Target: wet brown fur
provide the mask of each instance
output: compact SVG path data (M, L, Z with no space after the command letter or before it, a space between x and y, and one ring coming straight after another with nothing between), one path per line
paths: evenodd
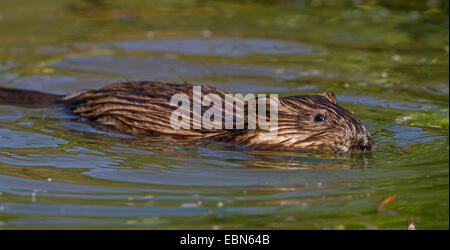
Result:
M189 97L192 111L192 85L186 84L173 84L157 82L128 82L126 83L113 84L97 90L87 90L62 97L50 94L41 100L43 104L50 103L59 103L64 105L73 113L86 118L96 123L121 132L138 136L157 136L166 135L196 138L210 138L215 140L232 142L250 148L280 148L333 150L342 152L355 151L369 151L373 145L373 141L365 127L353 113L337 105L334 94L328 92L311 96L292 96L280 98L278 104L278 135L270 140L260 140L259 136L264 130L258 129L247 129L248 121L245 119L246 129L192 129L193 125L191 121L191 129L173 129L170 125L170 114L179 107L169 105L172 95L183 93ZM202 86L202 95L213 93L219 95L223 99L228 92L212 87ZM321 122L316 122L313 118L318 114L322 114L326 119ZM202 114L210 107L202 107Z

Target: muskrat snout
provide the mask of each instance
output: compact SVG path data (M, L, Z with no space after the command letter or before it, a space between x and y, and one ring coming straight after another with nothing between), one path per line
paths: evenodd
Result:
M369 136L371 135L366 135L368 136L363 136L358 142L358 144L359 150L363 151L365 153L371 151L373 147L374 143L373 139Z

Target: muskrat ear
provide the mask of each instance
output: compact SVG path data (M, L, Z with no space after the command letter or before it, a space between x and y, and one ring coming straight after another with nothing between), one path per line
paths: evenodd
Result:
M324 97L330 101L334 103L337 103L336 97L334 93L332 92L322 92L324 93L320 93L319 95Z

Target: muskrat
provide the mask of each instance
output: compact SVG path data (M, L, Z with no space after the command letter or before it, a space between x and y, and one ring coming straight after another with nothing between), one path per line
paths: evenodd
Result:
M277 99L278 105L278 132L276 136L268 140L260 140L259 134L265 132L261 129L207 129L203 128L175 129L170 126L170 115L177 107L170 104L171 97L176 94L183 93L192 98L193 90L192 85L144 81L140 82L129 82L114 84L95 90L87 90L67 95L57 95L34 91L0 88L0 103L11 104L25 104L58 105L62 106L72 113L94 122L103 128L137 136L157 136L166 135L178 137L207 138L219 141L230 142L246 148L275 148L329 150L341 152L369 151L373 148L374 142L366 128L354 114L338 105L334 93L327 92L316 95L289 96ZM202 86L201 91L202 95L211 94L216 94L222 98L230 93L217 88L208 86ZM206 109L201 109L202 115Z

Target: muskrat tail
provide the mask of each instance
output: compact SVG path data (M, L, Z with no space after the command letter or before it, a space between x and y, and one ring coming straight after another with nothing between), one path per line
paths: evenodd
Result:
M14 89L0 87L0 104L24 105L33 105L48 106L56 104L60 101L63 96L59 95L30 90Z

